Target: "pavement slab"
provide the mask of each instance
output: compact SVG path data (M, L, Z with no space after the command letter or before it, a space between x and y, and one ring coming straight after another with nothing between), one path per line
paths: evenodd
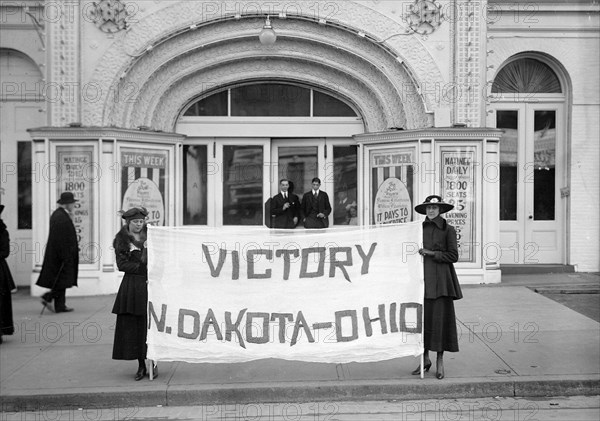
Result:
M31 409L140 407L161 405L177 406L263 402L288 402L417 399L422 397L457 398L569 395L600 395L600 323L533 291L524 279L515 279L503 286L481 285L464 288L464 299L456 302L460 353L444 353L446 379L435 379L435 364L423 379L410 374L420 359L408 357L369 363L332 364L268 359L232 364L191 364L183 362L159 362L159 377L155 380L133 381L138 362L111 360L115 318L111 311L114 296L68 297L68 305L76 309L71 313L45 313L40 317L40 300L20 292L12 297L16 330L0 347L0 391L2 411ZM572 278L572 274L561 274L537 280L558 284L557 276L564 282L597 282L597 276Z

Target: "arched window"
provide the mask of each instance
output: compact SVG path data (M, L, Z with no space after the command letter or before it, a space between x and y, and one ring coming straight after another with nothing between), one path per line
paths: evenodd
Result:
M358 115L349 105L338 99L325 93L297 85L281 83L256 83L229 88L201 99L191 104L184 112L183 116L218 116L241 117L354 117Z
M0 101L18 101L22 102L31 101L44 101L42 93L43 87L42 82L43 76L35 62L24 53L15 50L2 48L0 51L0 73L2 76L3 89L0 95Z
M541 93L561 93L562 91L560 82L554 71L546 64L534 58L522 58L511 62L502 68L498 73L492 85L492 93L530 93L534 94Z

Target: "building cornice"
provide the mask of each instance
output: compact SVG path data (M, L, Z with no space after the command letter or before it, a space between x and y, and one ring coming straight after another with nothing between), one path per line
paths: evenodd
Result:
M81 140L114 139L124 141L130 141L156 143L174 143L181 142L186 136L182 134L148 130L138 130L109 127L39 127L26 130L34 140L39 139L65 140L74 141Z
M438 141L451 140L455 141L461 139L473 141L477 139L498 142L503 132L501 129L491 128L464 128L447 127L443 128L434 128L400 131L385 131L381 132L356 135L354 137L359 144L363 144L375 142L379 143L384 142L400 142L421 141L425 140L429 141L434 140Z

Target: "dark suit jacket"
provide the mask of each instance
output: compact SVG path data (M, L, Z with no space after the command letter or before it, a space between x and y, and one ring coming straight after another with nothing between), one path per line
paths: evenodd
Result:
M332 210L327 193L320 190L316 201L313 196L312 190L310 190L304 194L302 201L302 211L305 219L304 224L305 228L326 228L329 226L329 222L328 218ZM317 218L317 213L323 213L326 218Z
M294 216L300 220L300 201L297 195L288 193L287 198L285 200L281 192L272 198L270 203L271 217L271 228L296 228L293 220ZM291 206L284 211L283 206L285 202L289 202Z
M57 208L53 213L50 219L50 229L41 272L37 282L38 286L54 289L65 289L77 285L79 256L78 241L74 225L69 215L65 209L61 208Z

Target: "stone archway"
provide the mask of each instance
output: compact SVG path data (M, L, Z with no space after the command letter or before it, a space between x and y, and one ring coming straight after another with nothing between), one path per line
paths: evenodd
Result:
M352 13L350 9L363 6L344 1L343 13L349 27L321 25L307 17L290 17L276 20L278 39L274 46L262 46L256 38L264 21L262 17L246 17L238 19L221 19L202 24L199 28L172 28L165 24L165 14L182 14L182 3L163 9L161 23L153 14L141 20L118 46L103 58L92 79L103 93L101 101L84 106L84 125L114 126L131 128L146 126L159 130L172 131L181 107L191 99L215 88L246 80L267 79L296 81L334 92L356 106L363 118L368 131L373 132L397 126L411 129L431 126L432 112L437 106L429 103L419 94L419 80L441 82L441 76L431 57L414 37L397 37L396 45L409 59L368 37L359 36L348 28L359 27L356 16L366 16L383 22L375 28L387 28L382 39L390 32L404 30L397 23L367 8ZM193 20L194 6L186 2L186 12Z

